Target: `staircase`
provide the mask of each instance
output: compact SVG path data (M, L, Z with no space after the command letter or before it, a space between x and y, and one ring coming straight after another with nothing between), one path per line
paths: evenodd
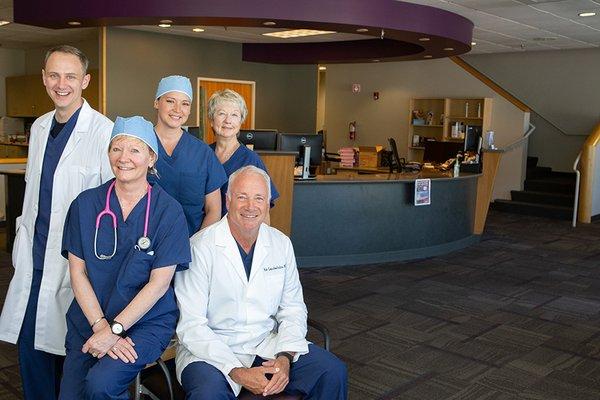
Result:
M559 172L553 172L550 167L537 167L538 157L527 157L527 173L523 191L511 191L511 200L496 199L490 206L495 210L520 214L568 220L572 218L573 210L575 183L575 173Z

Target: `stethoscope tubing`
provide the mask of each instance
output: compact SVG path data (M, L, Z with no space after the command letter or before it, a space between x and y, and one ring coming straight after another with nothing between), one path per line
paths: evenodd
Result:
M116 181L113 181L110 185L107 191L105 204L105 208L97 215L96 219L94 241L94 253L96 257L101 260L109 260L116 254L117 244L117 218L115 213L110 208L110 197ZM97 249L97 238L101 220L106 215L111 216L114 234L113 252L110 255L98 254ZM151 193L152 187L148 183L147 190L147 198L144 225L144 238L148 237L149 218L151 201Z

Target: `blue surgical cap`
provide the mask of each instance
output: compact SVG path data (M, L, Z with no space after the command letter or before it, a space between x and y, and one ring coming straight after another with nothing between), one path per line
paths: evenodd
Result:
M162 78L159 82L156 94L155 99L157 99L165 94L173 91L182 93L188 96L191 102L193 99L193 93L192 86L190 81L187 77L175 75Z
M144 142L153 150L156 155L158 155L158 144L155 132L152 124L140 116L127 117L129 118L117 117L115 121L111 136L111 142L115 137L123 135L136 138Z

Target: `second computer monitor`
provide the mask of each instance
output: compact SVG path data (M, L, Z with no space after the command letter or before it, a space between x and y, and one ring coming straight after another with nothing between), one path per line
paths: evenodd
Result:
M258 130L240 130L239 134L238 139L242 144L247 145L252 145L254 150L264 150L273 151L277 150L277 130Z
M309 145L311 149L310 154L310 166L317 166L321 164L322 153L323 135L315 134L282 133L279 133L279 141L278 150L283 151L294 151L298 152L300 158L304 154L303 147ZM297 159L297 163L301 163L301 160Z

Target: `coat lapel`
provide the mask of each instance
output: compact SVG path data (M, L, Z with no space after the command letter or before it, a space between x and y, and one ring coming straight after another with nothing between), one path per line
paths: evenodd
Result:
M267 256L269 254L269 250L271 246L271 238L268 231L266 224L261 224L261 226L259 229L259 234L255 246L254 253L249 281L252 282L256 275L262 272L262 268L264 260Z
M82 108L79 114L78 119L71 135L65 146L58 165L57 168L61 165L77 147L78 143L87 132L89 132L90 119L91 115L90 110L90 106L84 98Z
M228 263L227 264L232 267L242 282L247 285L248 281L239 251L236 243L230 231L226 216L218 222L219 226L217 228L215 241L218 248L223 257L227 259Z

